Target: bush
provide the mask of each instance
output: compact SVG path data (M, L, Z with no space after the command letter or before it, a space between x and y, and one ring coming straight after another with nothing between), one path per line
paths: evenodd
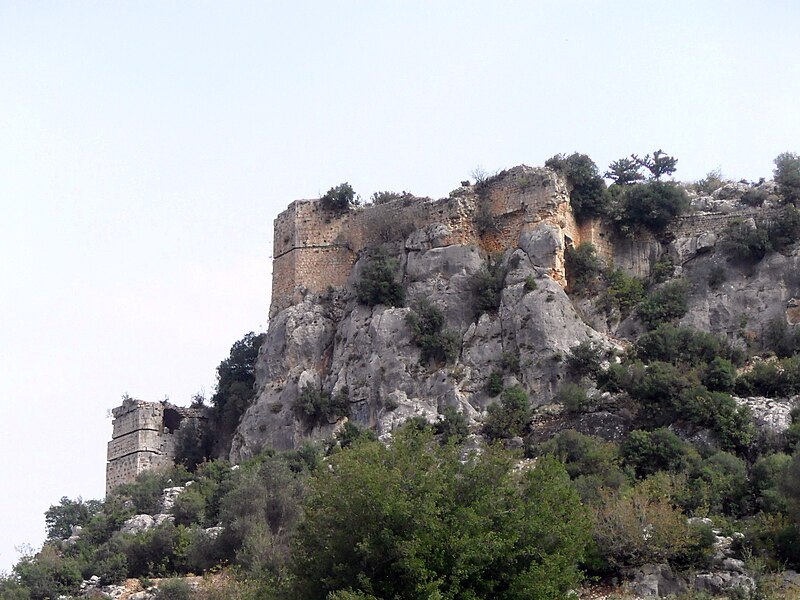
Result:
M754 263L760 261L772 248L767 230L753 226L745 222L739 222L730 224L724 234L722 246L733 260L748 263Z
M295 401L294 408L296 414L310 427L328 422L349 415L349 390L347 386L343 386L335 395L327 394L312 384L308 382L300 392Z
M613 180L615 184L620 186L627 185L643 180L644 176L640 172L641 166L637 161L632 158L622 158L611 163L608 170L604 173L604 177Z
M155 600L190 600L192 597L192 590L187 581L182 578L173 578L160 581Z
M373 306L381 304L394 307L404 306L405 298L405 290L401 283L395 281L395 272L397 268L397 261L389 257L385 251L378 251L365 266L359 280L355 285L357 297L359 302L368 306Z
M732 392L735 386L737 374L736 369L732 363L728 360L717 356L708 364L703 375L703 383L710 391L728 392Z
M567 247L565 253L565 268L570 288L575 293L580 294L589 291L593 288L593 283L602 272L602 263L597 255L594 245L589 243L583 243L575 248Z
M399 192L383 191L374 192L370 198L370 202L375 205L383 204L397 200L415 200L415 195L405 191L398 193Z
M535 277L532 274L526 277L524 284L524 290L526 293L537 289L537 285Z
M458 444L464 440L469 434L468 423L466 417L452 406L446 406L440 415L438 420L434 423L434 430L437 435L441 435L441 441L445 444L452 442Z
M551 168L565 176L571 188L570 199L571 206L577 220L582 220L606 214L608 207L608 198L605 183L599 173L596 165L586 154L574 153L568 156L561 154L552 157L545 162L545 166Z
M666 323L640 336L635 345L636 356L645 362L660 361L691 366L711 362L718 357L735 361L737 365L742 363L744 357L742 352L734 348L726 341L712 334L686 327L679 327Z
M500 394L503 390L503 378L502 373L496 371L492 372L487 380L485 388L486 393L491 397L494 397Z
M789 205L782 208L780 213L774 221L768 224L767 229L769 241L771 248L777 251L783 250L789 246L800 240L800 211L793 206Z
M500 402L489 406L487 416L483 426L483 433L489 440L506 439L523 435L527 429L531 418L531 413L528 396L520 386L514 386L503 391Z
M615 220L624 231L630 231L640 226L645 228L657 234L662 232L672 221L686 211L689 205L688 199L684 190L674 183L655 181L625 186L619 196L619 202L616 209Z
M639 317L648 329L654 329L659 325L683 317L687 311L687 300L688 284L682 280L678 280L666 284L648 295L645 300L640 303L637 310Z
M604 353L602 347L589 340L586 340L571 348L567 360L568 371L573 374L578 378L586 376L593 378L597 378L601 371L601 365Z
M752 207L761 207L770 195L767 190L760 188L753 187L744 192L741 198L742 202Z
M675 265L673 260L670 256L665 254L660 257L656 262L651 273L651 279L653 283L657 284L665 282L673 277L675 270Z
M707 544L705 535L688 524L686 517L680 510L674 507L670 498L651 493L647 482L642 482L629 491L603 491L603 500L594 507L594 535L599 551L611 565L618 568L639 566L650 563L674 562L690 553L693 548Z
M765 351L772 352L780 358L786 358L800 351L800 329L793 328L789 328L783 316L779 316L770 320L764 330L762 338L762 346Z
M770 397L790 397L800 392L800 355L795 355L791 357L782 359L776 362L755 362L750 371L745 373L738 378L736 384L736 392L740 395L758 395Z
M321 197L320 201L324 209L339 212L343 212L358 205L358 201L355 196L354 190L350 184L346 182L332 188Z
M376 442L361 445L331 457L331 468L320 471L295 540L292 597L321 600L346 590L345 599L367 595L398 600L425 598L496 598L500 600L523 597L551 600L562 599L579 581L578 565L588 541L588 518L562 466L552 459L541 459L533 469L517 471L510 456L496 448L462 459L456 447L433 445L430 433L403 430L388 447Z
M433 361L439 364L453 362L457 357L460 350L460 340L456 332L444 328L444 316L440 310L426 300L422 300L417 306L415 311L409 312L406 319L412 330L412 339L421 349L420 363L425 364Z
M554 398L557 403L562 404L567 412L572 413L579 413L585 411L589 405L589 400L586 391L582 386L572 383L565 383L559 386Z
M473 293L475 313L478 317L486 312L496 312L500 305L502 300L502 291L504 287L506 272L498 260L489 261L488 267L484 267L473 275L470 282L471 288Z
M622 445L621 450L623 459L626 464L632 467L639 477L645 477L660 471L667 471L678 472L686 468L689 455L687 445L676 435L665 427L651 432L639 430L632 431Z
M616 303L619 308L622 318L627 317L631 312L644 298L644 285L642 280L631 276L620 270L611 270L606 273L606 278L608 285L608 294L611 300Z
M800 156L794 153L788 152L784 152L777 156L774 161L775 165L774 175L774 179L778 187L778 191L785 202L798 203L800 200Z

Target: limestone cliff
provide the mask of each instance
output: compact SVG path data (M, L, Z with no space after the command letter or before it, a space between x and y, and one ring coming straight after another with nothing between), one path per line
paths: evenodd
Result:
M502 373L505 385L522 385L536 406L548 404L567 373L566 355L578 343L589 339L604 347L618 347L640 327L633 316L623 321L601 307L598 298L573 299L566 294L568 279L564 264L565 247L591 241L603 260L637 277L648 277L659 260L672 259L675 276L682 275L690 282L689 309L682 323L727 336L737 344L760 334L768 321L778 315L795 324L800 316L800 254L797 247L767 256L756 269L729 264L719 245L723 230L734 221L751 218L755 210L742 204L735 188L712 196L694 196L690 214L678 219L660 236L644 233L625 238L598 221L577 224L571 213L567 183L551 170L520 166L478 185L461 187L442 200L401 200L344 214L326 212L317 201L297 201L276 220L274 282L269 330L256 367L257 399L244 415L234 438L230 459L237 462L267 447L286 449L329 436L344 423L344 418L307 426L294 411L296 399L307 383L333 397L346 389L350 407L349 420L374 429L382 438L410 417L421 416L432 422L449 405L475 423L493 400L485 389L491 373ZM398 275L407 291L406 307L365 306L357 302L353 289L368 258L369 249L382 244L398 262ZM446 327L456 332L459 344L457 360L446 366L423 365L406 318L409 312L423 299L442 310ZM505 273L499 308L476 317L472 276L493 264ZM711 288L708 275L714 268L724 270L724 282Z

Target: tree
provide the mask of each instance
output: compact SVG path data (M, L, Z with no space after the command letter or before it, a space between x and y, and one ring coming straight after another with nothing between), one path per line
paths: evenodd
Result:
M671 221L680 215L688 208L689 204L686 194L678 185L668 182L655 181L624 186L624 192L620 195L615 217L619 224L627 228L638 226L643 226L655 233L661 233Z
M580 580L577 565L583 555L589 533L587 515L562 465L552 458L539 459L534 468L515 470L513 457L496 447L461 462L456 446L435 444L431 432L408 428L398 433L389 447L377 442L364 442L332 456L328 468L318 472L295 539L293 572L295 579L294 597L316 600L332 597L347 598L371 597L401 600L423 598L535 598L543 600L561 598Z
M577 219L585 219L604 215L608 207L608 200L605 183L599 173L596 165L589 156L575 152L568 156L559 154L547 160L544 165L564 175L572 189L570 195L570 203Z
M342 212L346 211L357 206L359 202L355 195L353 188L349 183L345 182L328 190L320 199L322 205L324 209L333 211Z
M218 456L226 455L229 450L232 436L242 416L251 403L255 395L255 365L260 347L267 335L250 332L231 346L229 357L223 360L217 368L217 389L211 399L213 408L211 416L215 426L213 430L217 433L216 452Z
M784 201L796 204L800 201L800 157L797 153L785 152L778 155L775 159L774 180L778 186L778 190Z
M650 171L652 179L658 180L665 175L670 175L676 171L676 166L678 159L668 155L660 149L653 153L652 157L648 154L641 158L635 155L631 155L631 160L640 166Z
M401 283L395 280L395 272L397 268L397 261L389 257L385 251L381 250L377 252L364 267L360 278L355 285L358 301L368 306L373 306L381 304L396 307L402 306L405 301L405 290Z
M626 185L640 181L645 178L639 171L641 167L640 163L632 158L621 158L611 163L608 170L604 173L604 177L613 180L616 185Z
M48 541L68 538L74 526L82 526L87 524L93 515L100 510L101 502L94 500L85 502L80 498L72 500L67 497L62 497L58 505L52 505L45 513L45 522Z

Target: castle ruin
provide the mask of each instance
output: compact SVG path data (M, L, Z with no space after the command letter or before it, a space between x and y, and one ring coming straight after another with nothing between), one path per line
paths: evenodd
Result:
M206 418L204 409L179 407L167 402L146 402L126 397L121 406L112 409L113 423L112 439L107 445L106 495L119 485L134 481L137 475L143 471L166 468L173 465L177 451L178 431L192 422L197 423Z

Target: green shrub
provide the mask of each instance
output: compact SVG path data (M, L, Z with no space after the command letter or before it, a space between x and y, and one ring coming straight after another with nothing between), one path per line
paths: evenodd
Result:
M712 362L715 358L720 357L733 361L737 364L741 364L744 358L743 353L739 350L734 348L726 341L712 334L686 327L678 327L671 324L665 323L639 337L635 345L636 356L645 362L660 361L690 366Z
M482 200L479 204L474 216L474 220L477 232L480 236L496 234L500 232L499 221L498 217L492 214L488 200Z
M670 256L665 254L660 257L656 262L651 273L651 278L654 284L662 283L672 278L675 271L675 265L673 260Z
M385 251L377 251L365 266L359 280L355 283L356 294L359 302L368 306L373 306L381 304L394 307L404 306L405 298L405 290L401 283L395 280L395 272L397 268L397 261L389 257Z
M726 181L722 177L721 169L716 169L707 173L704 178L696 182L695 189L700 193L708 195L712 194L715 191L725 185Z
M193 485L180 494L176 499L171 512L175 518L175 523L181 525L187 526L193 524L203 525L205 517L205 508L206 500L197 485Z
M746 222L736 222L728 226L724 233L722 246L732 259L740 262L753 263L760 261L772 248L768 231L758 226L754 227Z
M475 313L477 317L486 312L496 312L500 305L502 300L502 291L504 287L506 272L498 260L489 261L489 266L483 268L474 274L471 279L470 284L473 293Z
M589 406L590 402L585 389L580 385L572 383L565 383L559 386L554 398L556 402L562 404L567 412L572 413L577 413L584 412Z
M358 205L358 201L352 187L349 183L345 182L328 190L320 199L322 207L326 210L341 212L346 211Z
M688 284L682 280L678 280L666 284L648 295L638 306L637 313L642 321L648 329L654 329L659 325L683 317L687 311L687 300Z
M295 413L310 427L349 415L349 391L348 386L343 386L335 395L327 394L312 384L307 382L294 402Z
M641 166L635 159L626 157L612 162L609 166L609 169L604 173L604 177L612 180L619 186L628 185L643 180L644 176L640 172Z
M741 375L736 381L736 392L740 395L758 395L770 397L788 397L800 393L800 355L795 355L791 357L782 359L776 362L757 362L753 364L751 370Z
M528 396L520 386L514 386L503 391L500 402L488 406L488 413L483 425L483 433L489 440L506 439L523 435L526 431L531 419L531 411Z
M780 358L785 358L791 356L796 353L800 352L800 329L787 327L786 319L782 316L778 316L770 320L764 330L762 338L762 346L765 351L770 351Z
M451 406L446 406L440 415L438 420L434 423L434 430L437 435L441 435L441 441L445 444L452 442L457 444L464 440L469 434L468 422L464 414L460 412Z
M632 431L623 443L621 449L622 456L625 463L633 468L638 477L645 477L660 471L667 471L678 472L686 468L689 455L689 451L686 444L670 430L665 428L660 428L651 432L640 430Z
M565 268L570 287L573 292L580 294L591 290L595 281L602 272L603 265L596 252L594 245L589 243L583 243L574 248L568 246L565 251Z
M495 447L463 458L456 447L432 444L432 433L402 430L388 446L378 443L363 444L332 456L331 468L320 471L295 538L290 598L323 598L347 590L343 598L373 597L406 600L422 598L493 598L501 600L524 597L545 600L561 600L579 581L577 563L581 560L590 532L587 514L560 463L543 457L533 469L517 471L512 457Z
M460 350L460 340L457 333L448 329L444 329L444 315L437 307L431 304L426 300L421 300L415 310L408 313L406 319L412 331L412 338L414 342L421 350L420 362L425 365L432 361L439 364L452 362L457 358Z
M637 227L643 227L655 233L661 233L676 218L686 211L689 205L688 198L684 190L674 183L657 181L653 180L646 183L633 184L623 188L616 208L615 221L623 231L630 232Z
M371 430L360 426L348 420L341 429L334 436L336 446L341 449L345 449L364 441L373 441L377 439L375 433Z
M751 471L751 485L756 509L771 513L786 512L786 503L780 489L781 482L785 479L791 457L784 453L775 453L759 458L753 465Z
M800 156L794 153L788 152L784 152L777 156L774 161L775 165L774 176L774 180L778 187L778 191L784 202L798 203L800 200Z
M640 279L631 276L620 270L610 270L605 274L608 286L607 292L611 300L616 303L623 318L627 317L631 312L644 298L644 283Z
M572 374L579 378L586 376L593 378L597 378L601 371L601 365L604 353L602 347L589 340L586 340L571 348L567 360L568 371Z
M383 204L397 200L415 200L415 195L405 191L398 193L399 192L383 191L379 191L372 194L370 198L370 202L375 205Z
M193 593L186 579L180 578L173 578L160 581L155 600L191 600Z
M605 183L599 173L596 165L586 154L574 153L568 156L561 154L552 157L545 162L545 166L551 168L565 176L571 189L570 198L570 204L577 220L582 220L606 214L608 207L608 198Z
M753 187L744 192L741 198L742 202L753 207L761 207L770 195L767 190L760 188Z
M769 241L771 248L777 251L783 250L789 246L800 240L800 211L791 204L782 208L780 213L775 220L767 225L767 229Z
M732 392L735 386L737 374L736 369L732 363L728 360L717 356L709 363L704 372L703 377L703 383L710 391L728 392Z
M494 397L500 394L503 390L503 374L497 371L492 372L487 380L485 388L486 393L491 397Z

